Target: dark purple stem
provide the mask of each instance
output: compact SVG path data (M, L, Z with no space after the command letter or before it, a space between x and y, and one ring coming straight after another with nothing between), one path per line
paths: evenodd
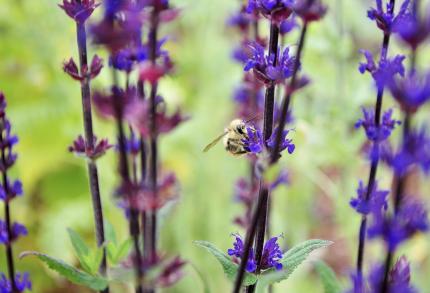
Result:
M97 245L101 247L105 241L103 213L99 186L98 171L96 163L90 159L87 164L89 178L89 182L92 199L96 234ZM82 107L83 111L83 124L84 126L86 149L94 149L94 137L92 121L91 99L90 88L90 78L88 75L81 82ZM80 67L80 72L83 72L83 68L88 68L87 45L87 40L85 27L85 23L77 22L77 41L79 53ZM103 248L103 256L99 271L102 275L106 275L107 266L106 259L106 248ZM109 287L101 292L105 293L109 292Z
M132 183L130 179L128 159L127 160L126 142L124 129L122 121L123 119L123 107L122 102L115 90L114 93L114 105L117 127L119 151L119 170L124 188L130 187ZM142 283L144 275L143 270L142 256L139 244L139 226L138 211L130 204L130 208L129 232L133 239L135 258L135 271L137 280L136 293L143 293L142 287ZM113 78L113 83L114 87L118 85L118 78L116 70L112 68ZM136 195L128 193L126 195L130 203L131 203L131 197Z
M292 92L294 91L296 84L297 76L300 65L301 58L304 46L308 23L306 21L302 28L299 41L298 49L296 53L292 77L286 93L286 95L282 103L281 110L281 114L280 116L276 134L275 143L274 147L271 154L271 164L275 163L279 157L279 152L281 144L282 134L284 130L286 123L292 96Z
M11 218L10 214L9 195L7 172L5 169L2 173L2 182L4 190L6 195L5 204L5 211L4 213L6 226L7 236L8 241L5 243L6 253L6 258L8 270L9 277L11 284L13 293L18 292L15 281L15 271L13 257L13 252L11 240L12 239ZM6 161L6 157L5 150L6 149L2 148L1 155L2 165L7 167ZM3 144L4 139L2 134L0 136L0 144L4 145ZM5 124L5 120L4 117L1 121L1 123Z
M255 212L258 216L254 215L255 221L252 222L247 237L250 241L246 242L244 250L245 252L241 260L241 264L236 279L234 292L239 292L242 283L246 265L249 257L249 251L252 246L253 239L256 233L255 243L256 247L257 273L261 270L261 259L264 243L266 227L269 192L267 188L260 184L260 188L257 206ZM273 125L274 102L275 88L275 84L272 84L266 89L265 102L263 135L266 141L269 139L272 133ZM271 23L269 47L269 54L274 54L275 65L276 65L278 48L279 28L275 23ZM248 292L252 292L255 290L255 286L253 285L248 287Z
M367 224L367 216L363 214L359 230L359 240L357 256L357 275L362 276L363 263L366 238ZM371 166L368 179L368 183L365 197L366 201L369 200L371 192L374 186L376 179L377 170L379 162L379 156L376 156L376 158L372 159ZM377 97L375 105L375 114L374 121L377 128L380 126L380 122L381 118L383 97L384 91L384 87L379 87L377 93ZM387 57L391 33L384 33L384 36L381 48L381 53L380 60L385 60ZM394 0L391 0L392 8L389 13L393 14L393 10L395 2ZM378 148L378 143L377 141L373 143L373 148Z

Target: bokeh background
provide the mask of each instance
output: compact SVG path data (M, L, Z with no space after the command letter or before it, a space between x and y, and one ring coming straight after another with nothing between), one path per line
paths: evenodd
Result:
M362 131L354 131L354 123L361 115L360 106L373 104L375 93L370 76L358 74L357 66L360 59L359 48L366 48L377 53L382 35L366 17L366 10L374 1L326 0L330 10L324 20L310 27L302 66L312 80L312 85L295 96L293 104L295 119L293 136L297 147L293 155L282 158L281 162L290 172L291 186L279 188L273 196L273 213L271 228L273 235L283 234L282 245L289 247L308 238L322 238L336 242L329 249L313 254L313 258L322 258L334 268L345 284L354 265L359 218L348 205L360 179L367 180L368 164L359 154L364 138ZM21 239L14 246L16 256L23 250L37 250L63 259L70 263L77 263L65 228L73 228L94 245L93 220L84 161L67 152L67 147L82 130L80 92L78 84L62 73L61 63L71 56L77 57L74 23L57 7L57 0L0 0L0 89L7 95L9 116L20 139L18 164L12 171L14 176L22 178L26 195L12 203L13 217L29 226L29 236ZM193 245L192 240L209 240L224 250L230 247L233 239L229 234L243 231L232 223L234 216L243 211L232 199L234 181L248 172L246 159L230 157L220 145L205 155L201 149L226 126L235 115L231 94L241 78L242 69L230 60L230 52L240 39L225 26L225 19L239 6L236 0L177 0L172 2L183 9L182 17L162 30L162 34L172 35L168 46L177 65L176 73L162 82L161 91L171 106L181 105L192 119L161 140L161 158L164 167L175 171L182 184L181 199L163 219L161 248L170 253L178 253L201 271L213 292L229 292L230 286L216 260L200 248ZM111 152L99 162L105 218L112 223L122 239L127 237L127 226L122 213L115 205L112 194L116 181L115 153ZM83 288L72 285L33 258L17 261L18 270L30 272L35 292L88 292ZM430 237L422 234L400 248L411 259L413 282L424 292L430 292L428 277L430 273ZM295 272L289 280L275 287L275 292L322 292L322 287L310 261ZM189 265L185 277L175 286L163 292L202 292L201 280ZM409 190L429 203L429 183L417 172L410 181ZM114 137L114 129L108 121L95 120L95 128L99 137ZM380 258L381 245L373 240L366 257L366 265ZM392 174L384 167L379 171L380 185L390 189ZM427 66L430 59L429 47L424 47L419 55L419 66ZM94 89L109 84L109 76L105 71L93 84ZM402 48L396 39L389 52L401 52ZM285 40L289 44L295 44L298 35L296 31ZM397 116L399 112L387 93L384 106L393 105ZM419 121L429 120L427 107L420 115ZM6 271L3 250L0 256L1 271ZM97 52L106 59L104 52Z

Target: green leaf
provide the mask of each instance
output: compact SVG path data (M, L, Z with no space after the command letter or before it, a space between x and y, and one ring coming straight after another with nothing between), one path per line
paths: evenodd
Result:
M95 275L98 271L103 258L103 248L97 248L92 255L92 257L90 261L91 271L91 273Z
M120 262L123 258L127 256L130 251L131 248L133 243L132 239L127 239L119 246L117 250L114 258L115 262L113 263L117 263Z
M277 271L273 268L266 271L261 275L257 284L257 293L264 292L265 288L271 284L284 280L288 279L291 274L309 255L313 251L317 249L331 245L333 242L324 240L314 239L312 240L308 240L302 243L295 246L286 252L283 257L281 261L283 268L281 271Z
M324 287L324 293L337 293L341 292L341 287L335 273L327 264L322 261L319 261L315 263L316 272L317 271L320 277Z
M205 241L194 241L195 244L204 248L212 254L220 263L228 279L234 282L235 280L236 274L238 270L238 265L231 260L231 258L209 242ZM257 277L253 274L248 273L246 272L244 276L243 286L247 286L257 283Z
M80 235L71 229L69 228L67 229L69 236L70 240L73 246L75 251L77 254L78 258L80 258L89 254L89 249L84 240L79 236Z
M89 273L94 274L90 252L90 250L84 241L80 236L80 235L73 230L69 228L67 229L69 236L70 240L73 246L79 261L82 267L85 271Z
M116 233L112 224L108 221L106 221L105 224L104 229L105 227L105 237L107 242L110 242L116 245L117 241Z
M83 271L79 270L72 266L60 260L38 252L32 251L28 251L20 254L20 258L22 258L31 255L36 256L40 260L47 264L49 268L57 272L70 281L76 284L85 286L94 290L98 291L103 290L108 286L108 282L105 278L98 276L94 276L87 273Z

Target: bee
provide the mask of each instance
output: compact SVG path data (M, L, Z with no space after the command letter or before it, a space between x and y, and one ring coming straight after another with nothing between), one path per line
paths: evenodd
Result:
M243 140L248 139L248 130L256 132L255 127L250 123L259 117L255 117L249 120L235 119L233 120L221 135L216 138L203 149L203 152L207 152L213 147L222 139L226 150L233 155L237 156L245 154L249 152L247 149Z

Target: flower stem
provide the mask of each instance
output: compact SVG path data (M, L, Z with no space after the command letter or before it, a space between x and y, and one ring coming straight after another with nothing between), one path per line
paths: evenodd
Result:
M126 188L130 187L132 184L130 179L129 168L126 149L126 142L124 129L122 121L123 117L123 107L121 99L114 89L114 100L113 100L116 119L118 136L119 154L119 169L122 181L122 186ZM126 195L130 204L130 211L129 230L133 240L135 259L135 271L137 280L136 293L143 293L142 287L143 275L144 277L143 269L142 256L139 244L139 227L138 212L131 203L131 197L135 195L127 191ZM112 69L113 77L113 82L114 88L118 83L118 77L115 69Z
M105 240L104 229L104 224L102 206L99 186L98 171L96 163L90 159L87 164L89 178L90 192L91 190L93 208L96 234L97 244L100 248L102 246ZM83 112L83 119L86 149L94 149L94 135L93 131L92 118L90 86L90 77L86 76L81 83L82 106ZM79 53L80 67L80 71L82 73L84 68L88 68L87 47L87 39L86 35L85 24L77 22L77 41ZM106 261L106 248L103 248L103 256L99 271L102 275L106 275L107 264ZM109 292L109 287L101 292L105 293Z
M8 273L12 288L13 293L18 292L15 281L15 271L13 257L13 252L11 240L12 236L11 221L9 199L8 201L9 191L7 173L5 169L2 173L2 182L6 197L4 201L5 205L5 211L4 213L6 226L7 236L8 241L5 243L6 253L6 258L8 270ZM6 156L4 148L2 148L1 155L2 165L7 167L6 160ZM4 141L3 135L0 135L0 144L3 145L3 139ZM3 117L1 123L5 124L5 120Z
M363 214L361 221L359 231L359 242L358 246L356 267L357 271L357 276L362 276L363 265L365 245L366 240L367 220L367 216ZM377 169L379 162L379 154L374 158L372 160L368 180L367 188L365 198L367 202L370 198L370 195L376 180ZM384 91L384 87L378 87L377 96L375 104L375 114L374 121L377 128L380 126L380 122L381 118L383 97ZM387 57L391 33L385 33L382 43L380 60L385 60ZM373 148L379 149L378 143L377 141L373 143ZM394 8L394 1L392 1L393 6ZM389 13L393 13L392 9Z
M261 270L261 259L264 243L266 227L269 193L268 189L260 183L260 188L257 205L251 226L249 227L243 255L236 280L234 292L239 292L242 282L245 269L249 256L249 251L252 246L253 239L256 233L255 243L256 247L257 273ZM272 133L273 127L274 100L275 90L275 84L271 84L266 90L265 101L263 134L265 141L269 139ZM270 28L269 55L274 54L274 65L276 65L278 48L279 28L273 21ZM248 287L248 292L254 292L256 286L254 285Z
M300 62L304 46L307 29L308 24L305 22L302 28L300 35L298 49L296 55L294 64L292 77L289 86L288 86L284 100L282 101L281 112L277 129L274 147L271 154L271 164L275 163L279 157L279 152L281 144L282 134L284 130L289 110L292 94L296 85L297 76L300 65Z

